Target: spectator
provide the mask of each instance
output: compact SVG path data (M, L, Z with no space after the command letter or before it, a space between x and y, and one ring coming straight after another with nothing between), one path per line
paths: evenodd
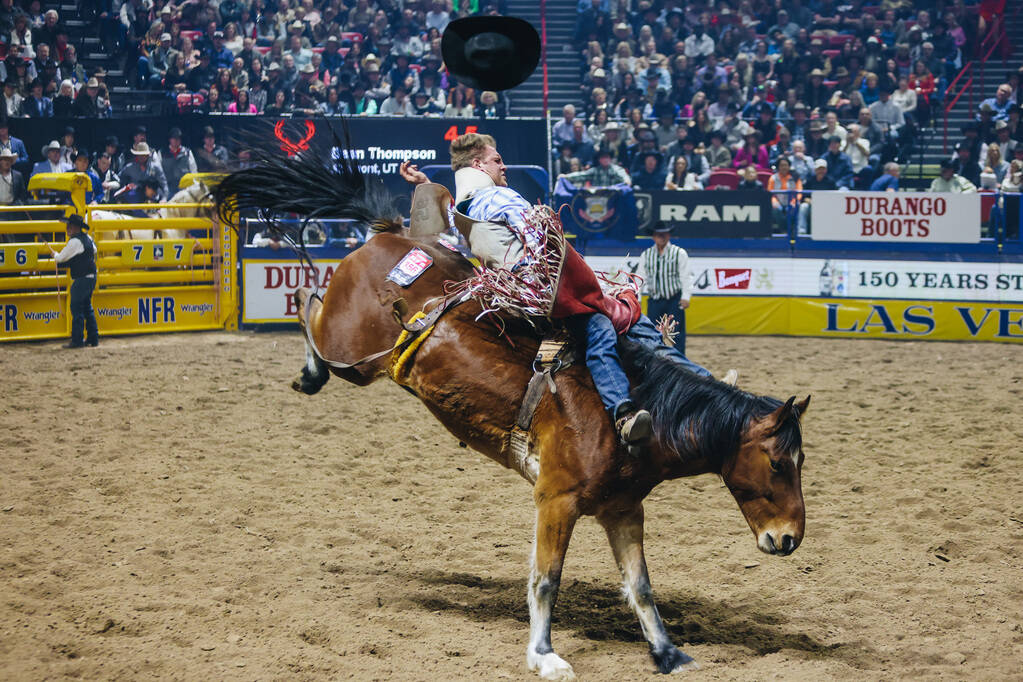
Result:
M602 138L596 147L598 156L601 151L606 151L611 155L612 161L620 165L625 165L627 158L626 146L622 138L622 125L615 121L611 121L604 127Z
M576 172L570 172L564 175L566 179L577 185L587 184L593 187L610 187L621 184L631 184L631 179L625 169L615 162L607 149L603 149L597 152L596 164L589 169Z
M792 143L792 154L790 158L792 173L805 184L814 174L814 159L806 153L806 148L804 140L797 140Z
M663 157L658 151L646 151L636 158L639 163L639 171L632 174L633 185L635 189L648 191L659 190L663 188L666 176L663 161Z
M823 83L825 75L821 68L816 68L811 71L808 82L804 89L803 100L809 109L819 109L827 104L832 94L831 90Z
M971 156L971 149L969 145L962 143L958 143L955 147L956 158L952 162L952 169L955 174L967 180L975 187L980 185L981 166Z
M110 153L104 151L97 156L93 167L93 171L101 181L102 195L96 198L97 202L104 203L110 203L113 199L113 195L120 187L119 177L112 167L113 157Z
M823 133L823 138L830 140L831 137L839 137L844 143L848 133L847 129L839 124L837 114L833 111L829 111L824 114L825 127Z
M86 192L85 197L86 203L94 203L103 196L103 188L102 183L99 177L90 167L90 158L87 152L81 151L76 153L74 157L72 171L80 173L84 173L89 177L92 189Z
M858 180L863 179L868 181L874 171L870 164L870 143L861 136L861 127L857 124L850 124L847 136L841 147L843 152L849 156L853 170ZM859 181L857 185L863 185Z
M760 132L756 130L751 130L745 137L745 143L737 152L732 163L733 167L737 169L744 168L750 165L754 165L758 169L765 170L769 170L769 158L767 149L762 143L762 137Z
M995 96L984 100L981 104L982 109L985 104L990 106L993 113L994 120L1008 120L1008 108L1012 105L1016 103L1012 98L1012 88L1008 83L1004 83L998 86ZM979 114L977 119L980 120Z
M580 46L594 39L601 44L606 44L611 36L611 21L609 13L601 8L602 0L591 0L591 6L579 14L577 21L574 37L576 44Z
M327 116L337 116L348 115L350 111L348 103L340 99L337 87L330 87L327 91L327 97L326 101L320 104L320 112Z
M719 128L726 136L725 141L726 145L734 149L738 148L752 131L752 128L738 116L738 107L734 103L730 104L725 118Z
M942 159L940 163L940 175L932 181L929 191L934 192L969 193L976 193L977 189L975 185L967 179L956 173L953 161L946 159Z
M169 130L169 140L167 148L160 155L159 160L167 182L169 192L172 196L179 188L180 181L187 173L197 173L197 165L193 154L188 148L182 145L182 132L180 128L174 127Z
M25 116L32 118L53 118L53 107L51 99L43 95L43 84L38 78L32 82L29 96L22 102L22 110Z
M291 106L288 102L286 92L283 88L274 91L274 99L273 103L265 107L264 113L269 116L280 116L284 114L289 114L292 110Z
M556 145L561 142L566 141L571 141L573 137L573 126L576 112L575 107L571 104L566 104L563 108L562 112L563 118L552 126L552 143Z
M64 57L59 66L59 76L62 80L67 79L72 81L72 83L84 83L87 79L85 69L79 62L77 58L77 51L74 45L68 45L64 53Z
M685 55L694 63L700 64L709 56L713 55L715 50L715 43L713 38L705 32L702 24L697 24L693 29L689 36L685 39Z
M699 180L696 174L690 171L686 155L675 156L672 162L672 168L665 181L664 189L669 190L692 190L703 189L703 185Z
M686 158L688 171L695 175L697 180L705 188L710 178L711 168L707 161L702 148L696 148L695 141L688 137L682 141L682 152L675 157L680 156ZM671 158L668 166L673 168L675 159Z
M186 62L185 55L181 52L175 52L172 56L171 62L167 70L164 75L163 85L166 91L174 91L179 84L187 86L189 81L189 68Z
M731 102L731 90L729 86L724 84L718 87L717 94L717 99L707 107L707 114L711 119L715 126L720 126L728 112L729 104L735 105Z
M637 83L641 91L650 92L652 84L655 88L667 91L671 89L671 77L667 70L663 65L663 57L658 54L654 54L648 59L649 66L637 76Z
M438 32L442 33L450 21L450 16L446 8L444 0L434 0L430 11L426 13L425 20L425 24L427 28L435 28Z
M718 65L716 55L711 52L704 60L704 65L696 71L696 86L709 92L713 92L722 85L727 84L727 73L724 68Z
M71 118L75 113L74 89L71 80L62 80L57 94L52 101L54 118Z
M169 197L167 179L160 164L152 162L150 148L146 142L139 142L132 147L131 152L133 160L122 169L119 175L123 186L130 191L138 187L144 178L152 178L157 184L157 201Z
M767 188L772 194L772 207L777 227L779 232L787 232L788 219L789 213L797 211L802 197L798 194L802 189L802 181L792 173L790 159L786 156L780 156L775 165L775 171L769 179ZM790 192L784 195L780 192Z
M105 107L101 102L100 95L99 84L95 77L91 77L84 87L80 89L74 103L74 108L77 116L84 118L95 118L99 117Z
M1003 160L1010 158L1010 145L1013 141L1011 137L1009 121L997 121L995 125L995 140L991 143L998 147L1000 155Z
M18 160L18 154L6 147L0 147L0 206L21 205L28 198L27 185L21 173L13 168L13 164Z
M742 169L739 174L741 179L737 186L737 190L742 191L765 191L764 185L757 179L757 169L755 165L749 164Z
M848 155L841 151L842 140L837 136L833 136L828 141L828 152L821 158L827 162L827 175L835 184L839 190L848 190L852 188L854 175L851 161Z
M892 162L887 162L884 167L884 173L872 182L870 186L870 191L884 191L893 192L899 190L899 180L901 169L898 163Z
M399 116L409 116L413 114L412 104L408 97L407 86L403 83L396 83L392 85L391 96L384 101L380 108L380 114L384 115Z
M199 172L221 172L227 170L227 164L229 159L227 150L223 146L216 144L216 133L212 126L205 126L203 130L203 144L195 153L196 164ZM124 180L122 171L122 182Z
M812 192L819 191L834 191L838 188L828 173L828 163L824 158L814 161L814 175L804 183L804 190L810 191L810 194L804 194L802 202L799 207L797 225L799 235L806 235L810 233L810 219Z
M61 145L57 140L53 140L47 145L42 148L42 154L47 158L35 164L31 172L31 176L41 173L62 173L71 170L71 166L60 158Z
M14 137L9 134L9 125L6 118L0 118L0 151L6 150L14 153L17 158L16 163L23 163L28 161L29 159L24 143L21 139Z
M880 125L881 129L890 136L895 144L904 152L908 150L912 137L912 131L900 107L891 101L892 89L890 84L886 83L879 88L879 100L869 107L873 121Z
M506 111L499 100L497 93L492 91L483 91L480 96L480 103L475 114L481 119L504 118ZM585 128L582 120L576 120L577 126L574 125L573 131L577 127L581 127L585 133Z
M200 55L199 65L191 69L188 74L188 89L194 92L207 92L216 79L217 72L215 67L211 63L211 56L209 52L203 51Z
M574 144L568 141L559 142L557 156L553 159L552 174L556 177L574 172L572 167L573 161L578 162L573 156Z
M367 94L367 84L361 80L357 80L353 83L352 90L352 113L355 115L373 115L377 113L378 109L376 101L370 98Z
M912 116L917 117L918 99L916 91L909 88L909 82L908 78L904 76L900 76L898 80L898 86L895 92L891 96L892 101L903 113L904 117Z
M464 85L459 85L450 89L448 93L448 101L444 113L444 117L449 117L468 118L474 116L474 105L468 97L469 93Z
M443 110L435 105L428 91L420 89L414 93L412 100L413 111L416 116L438 116L443 113Z
M75 142L75 129L70 126L66 126L64 130L63 137L61 141L61 161L64 165L73 166L74 158L79 150Z
M791 108L791 121L785 122L790 132L792 141L801 141L806 140L809 136L809 126L808 111L806 106L803 102L798 102Z
M710 144L705 151L705 155L708 165L712 168L727 168L732 166L732 152L724 144L725 136L723 132L719 130L711 131L709 138Z
M996 143L992 143L987 146L987 152L984 167L980 175L980 179L979 188L987 190L996 190L1002 183L1009 170L1009 163L1004 160Z

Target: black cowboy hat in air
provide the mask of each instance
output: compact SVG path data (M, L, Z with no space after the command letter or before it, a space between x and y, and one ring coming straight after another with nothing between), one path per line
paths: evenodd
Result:
M493 16L474 16L455 20L449 23L442 36L442 51L444 62L448 70L458 81L476 89L498 91L510 89L525 81L535 70L540 58L540 40L535 28L527 21L515 17Z

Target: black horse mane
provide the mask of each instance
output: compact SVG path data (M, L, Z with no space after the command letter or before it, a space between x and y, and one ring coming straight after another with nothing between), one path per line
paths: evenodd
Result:
M658 356L653 350L623 339L619 343L619 351L626 366L635 370L639 380L633 382L632 396L637 405L649 410L653 419L655 438L684 460L706 459L718 463L725 457L738 451L742 435L752 420L764 417L784 404L775 398L751 394L708 377L700 376L667 359ZM794 409L773 433L779 450L790 453L798 451L802 443L798 409Z
M359 168L350 151L352 147L347 124L343 123L343 137L332 127L333 149L338 150L338 158L331 158L312 147L294 156L283 156L280 152L259 148L252 150L252 166L230 173L219 182L212 192L222 221L230 222L232 214L255 211L270 225L272 233L295 236L297 230L283 226L281 220L295 214L300 215L307 221L323 218L346 218L365 223L375 231L396 231L402 229L402 217L398 207L398 198L388 191L379 177L367 177Z

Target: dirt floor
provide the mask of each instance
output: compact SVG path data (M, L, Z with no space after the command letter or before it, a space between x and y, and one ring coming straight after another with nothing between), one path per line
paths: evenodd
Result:
M300 396L288 387L303 358L297 333L213 333L106 339L100 348L66 352L53 343L0 346L3 386L0 404L0 674L4 679L383 680L534 679L524 666L527 629L525 581L533 521L530 487L517 476L456 443L414 398L387 382L359 389L334 378L317 397ZM703 666L691 680L1023 679L1023 447L1021 347L1010 345L707 337L690 339L690 356L717 372L736 365L745 389L780 396L814 394L805 424L807 529L803 545L787 559L761 554L728 491L711 475L663 484L648 499L647 553L660 610L677 642ZM601 530L589 519L575 531L555 623L554 645L585 681L652 678L652 666L636 620L621 600L615 568Z

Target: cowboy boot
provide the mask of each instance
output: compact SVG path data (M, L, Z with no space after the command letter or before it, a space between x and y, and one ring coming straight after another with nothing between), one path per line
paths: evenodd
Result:
M647 440L652 434L652 419L650 413L645 410L638 410L630 403L624 403L616 410L615 419L615 427L622 441L627 445L635 445Z

